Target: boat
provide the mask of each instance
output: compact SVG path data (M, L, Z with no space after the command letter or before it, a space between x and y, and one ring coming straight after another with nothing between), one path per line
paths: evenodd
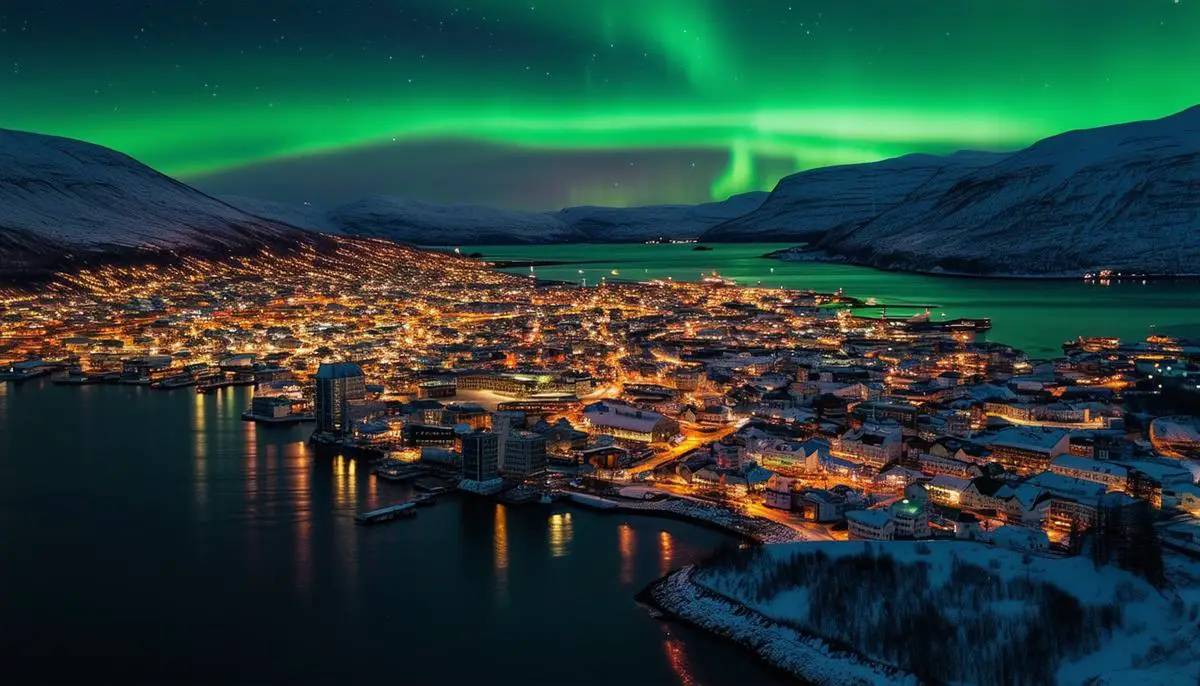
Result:
M435 505L437 502L437 496L431 493L426 493L415 496L411 501L411 502L420 507L427 507Z
M716 271L714 271L707 273L703 273L700 278L700 283L708 285L737 286L736 281L722 276Z

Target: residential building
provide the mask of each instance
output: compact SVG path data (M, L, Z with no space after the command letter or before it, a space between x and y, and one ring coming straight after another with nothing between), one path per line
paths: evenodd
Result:
M896 523L887 510L854 510L846 513L846 517L850 536L857 539L872 540L891 540L895 539Z
M776 474L768 480L764 493L764 505L772 508L791 511L793 507L795 488L795 479Z
M830 453L833 457L857 463L877 472L890 463L899 459L901 455L903 438L900 426L894 423L865 422L861 428L851 430L831 441Z
M956 508L963 507L963 495L972 482L960 478L947 475L939 475L932 478L926 485L930 502L944 506Z
M1111 490L1127 490L1129 478L1128 469L1121 465L1112 462L1092 459L1067 454L1054 457L1048 469L1053 473L1069 477L1103 484Z
M992 452L992 459L1007 468L1022 474L1027 474L1045 471L1055 457L1069 453L1069 432L1056 429L1036 430L1018 427L1002 430L987 443L987 448Z

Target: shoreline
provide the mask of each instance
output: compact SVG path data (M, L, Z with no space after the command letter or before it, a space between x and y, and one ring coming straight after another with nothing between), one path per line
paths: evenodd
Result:
M695 513L666 508L669 503L687 503L688 501L676 498L641 503L637 501L621 501L589 494L571 493L566 499L566 503L595 511L661 517L721 531L756 544L799 542L807 540L792 528L768 519L723 512L714 507L695 505ZM757 531L752 528L757 524L767 531ZM704 517L701 511L708 511L713 517ZM746 528L739 528L739 523Z
M821 251L795 250L794 247L762 254L762 259L771 259L784 262L814 262L828 264L839 264L872 269L883 272L908 274L935 277L1007 281L1077 281L1085 283L1100 284L1103 279L1084 279L1084 273L1034 274L1016 274L998 273L986 274L940 270L923 270L907 268L891 267L856 261L850 258ZM1109 283L1168 282L1200 282L1200 274L1143 274L1145 275L1117 277L1104 280Z
M815 635L803 632L775 621L748 607L711 590L691 578L696 568L690 565L674 571L653 582L635 595L635 599L674 620L682 622L739 645L772 669L805 682L843 686L865 686L873 684L917 684L916 678L901 669L870 660L848 649L835 646Z

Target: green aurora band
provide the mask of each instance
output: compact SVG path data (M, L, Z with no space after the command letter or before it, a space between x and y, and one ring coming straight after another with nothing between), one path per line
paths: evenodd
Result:
M139 52L115 48L100 59L82 59L77 48L0 78L0 125L83 138L121 150L176 176L196 177L269 161L400 142L458 140L553 151L723 150L730 162L708 190L713 198L773 186L778 177L764 171L874 160L914 151L946 152L962 148L1011 149L1064 130L1160 116L1200 103L1200 2L1164 0L1026 0L805 2L690 0L562 0L532 7L529 0L473 0L471 9L449 13L442 40L407 38L403 22L396 22L395 40L359 50L342 49L345 37L307 37L303 45L233 48L214 35ZM445 0L391 0L407 13L448 14Z

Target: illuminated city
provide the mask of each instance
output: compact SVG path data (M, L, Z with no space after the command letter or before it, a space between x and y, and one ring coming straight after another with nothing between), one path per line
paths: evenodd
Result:
M1200 0L587 0L144 2L57 0L0 6L0 642L5 684L347 684L573 686L1175 686L1200 683L1200 40Z

